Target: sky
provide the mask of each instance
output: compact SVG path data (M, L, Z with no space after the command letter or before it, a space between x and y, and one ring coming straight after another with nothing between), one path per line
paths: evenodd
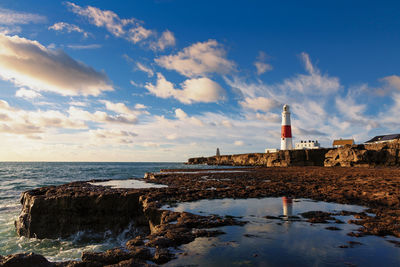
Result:
M317 140L325 147L331 147L333 139L352 138L360 144L377 135L400 133L400 21L398 17L400 6L399 1L262 1L186 0L108 1L0 0L0 161L185 161L190 157L214 155L218 146L222 154L263 152L265 148L279 148L282 105L288 104L291 109L293 141Z

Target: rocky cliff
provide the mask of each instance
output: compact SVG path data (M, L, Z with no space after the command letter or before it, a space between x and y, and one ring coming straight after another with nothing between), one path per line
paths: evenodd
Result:
M198 164L219 165L242 166L258 166L277 167L300 166L324 166L325 154L331 149L320 149L316 150L293 150L279 151L275 153L255 153L231 155L214 156L210 157L191 158L188 160L188 164Z
M390 166L400 166L399 152L400 150L400 141L395 141L391 142L374 144L356 145L350 146L350 145L335 149L330 150L329 152L325 154L324 166L329 167L336 166L349 167L353 166L360 167Z
M348 145L343 147L337 148L310 150L301 150L279 151L275 153L255 153L206 157L192 158L188 160L187 164L229 165L230 166L255 166L278 167L301 166L320 166L331 167L336 166L353 167L400 166L400 140L385 143L354 145L352 146Z

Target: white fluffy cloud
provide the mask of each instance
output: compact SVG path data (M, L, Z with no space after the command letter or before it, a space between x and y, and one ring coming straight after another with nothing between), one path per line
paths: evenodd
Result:
M14 83L18 86L22 86L39 91L49 91L64 95L98 95L103 91L113 90L105 74L97 71L81 62L75 60L60 50L55 51L47 48L37 42L16 36L9 36L0 34L0 78Z
M148 76L150 77L154 76L154 73L152 69L139 62L138 63L137 61L136 66L138 69L139 70L144 72L147 73Z
M133 114L121 114L111 115L105 112L101 111L96 111L93 113L74 107L70 107L68 111L69 114L71 118L78 120L84 121L88 121L105 124L109 123L116 124L125 124L132 125L137 123L138 121L137 116Z
M288 79L284 80L284 82L277 86L282 90L286 90L295 91L299 92L303 94L318 95L325 95L334 93L338 91L340 87L339 79L335 77L330 77L326 75L322 75L319 70L312 64L308 54L303 52L301 55L302 60L309 75L305 75L301 74L297 75L293 78Z
M175 110L175 115L178 120L186 122L199 126L204 126L204 123L199 119L193 116L191 117L186 114L182 109L179 108Z
M243 108L250 109L256 111L262 111L266 112L274 108L279 107L280 103L273 99L264 97L260 97L252 98L247 97L243 100L245 101L240 101L239 103Z
M181 102L186 104L190 104L194 102L215 102L225 99L225 91L220 85L213 81L205 77L201 78L197 78L185 80L181 85L182 89L175 89L174 84L166 80L164 76L160 72L157 75L157 80L156 84L146 83L145 88L151 93L158 97L165 98L174 98Z
M204 76L209 73L213 73L226 74L234 70L235 66L234 62L226 59L226 52L220 44L215 40L209 40L205 42L199 42L185 48L180 52L175 55L162 56L155 59L156 63L165 68L170 70L174 70L185 76L190 77Z
M23 88L19 88L21 89L17 90L15 96L18 97L28 99L32 99L36 98L41 97L41 94L36 91Z
M39 137L34 134L39 134L45 132L49 128L83 129L87 127L84 121L73 119L58 111L53 110L43 111L39 110L35 111L29 111L11 107L5 100L0 100L0 113L5 115L6 120L0 123L0 133L23 135L30 137Z
M172 32L165 30L157 41L158 32L148 29L143 26L143 22L134 18L124 19L120 18L115 12L108 10L102 10L92 6L82 7L71 2L66 2L66 4L72 12L87 19L92 24L98 27L105 27L113 36L125 39L135 44L144 42L144 41L157 39L154 41L150 41L148 42L151 49L156 50L162 50L169 46L175 45L175 38Z
M78 26L73 24L71 24L64 22L58 22L47 28L50 30L59 31L65 31L69 33L74 32L76 32L81 33L86 39L89 35L89 33L85 31Z
M388 76L381 79L382 81L386 82L389 86L394 88L398 90L400 90L400 76L394 75L390 75L392 76Z
M151 47L152 47L153 50L164 50L166 47L171 46L175 46L176 42L175 36L174 35L171 31L167 30L163 32L161 36L158 40L157 42L153 42Z
M241 140L236 140L235 142L234 140L234 145L237 146L243 146L244 144L245 143Z
M266 63L267 58L267 54L264 52L260 51L256 61L254 63L255 66L257 71L257 74L260 75L264 73L273 69L272 65Z
M132 116L132 118L133 118L138 115L142 114L146 114L149 112L145 111L146 108L147 107L141 104L136 104L133 110L128 107L123 103L115 103L110 101L104 100L99 101L104 104L105 104L107 110L112 111L119 114L123 114L125 116Z
M41 23L46 22L46 17L36 14L21 12L14 11L8 9L0 8L0 24L7 25L23 24L34 23Z

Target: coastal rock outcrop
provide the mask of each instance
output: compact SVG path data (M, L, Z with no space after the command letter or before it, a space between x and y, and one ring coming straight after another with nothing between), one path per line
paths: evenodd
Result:
M389 166L399 166L400 164L399 156L400 146L400 141L391 141L393 142L379 143L375 144L355 145L348 145L335 149L330 150L329 152L325 154L324 166L329 167L335 166L350 167L354 166L359 167Z
M288 150L269 153L253 153L192 158L188 159L187 164L227 165L228 166L254 166L277 167L302 166L320 166L331 167L335 166L352 167L400 166L400 140L396 141L372 144L348 145L337 148L328 148L308 150Z
M288 150L271 153L254 153L230 155L226 155L207 157L191 158L188 160L188 164L200 164L217 165L240 166L256 166L277 167L300 166L323 166L324 164L325 155L330 149L317 149L315 150Z
M103 187L95 186L85 182L76 182L65 185L46 187L24 192L21 197L22 210L15 224L18 235L27 237L46 238L50 238L67 237L79 231L87 231L95 233L102 232L109 230L113 232L118 232L128 227L129 224L133 223L136 229L146 230L148 227L148 219L144 217L143 207L139 202L139 197L143 194L139 194L137 190L120 190Z

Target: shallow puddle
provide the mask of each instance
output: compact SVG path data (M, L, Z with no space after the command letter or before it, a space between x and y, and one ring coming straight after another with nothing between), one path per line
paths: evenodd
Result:
M128 179L126 180L111 180L103 182L94 182L89 184L100 186L109 186L112 188L120 188L133 189L154 188L161 188L168 187L165 185L150 183L141 180L135 179Z
M368 266L400 266L400 249L386 240L400 240L393 237L384 238L372 236L357 238L348 236L347 233L356 230L359 226L346 223L350 219L354 219L354 216L334 216L334 218L345 223L339 223L329 219L327 224L318 223L311 224L299 214L310 211L320 211L336 213L342 211L363 212L365 207L313 201L305 199L275 198L265 198L261 199L229 199L203 200L195 202L180 203L174 207L165 206L164 209L182 212L185 211L201 215L216 214L222 216L236 216L248 222L245 226L227 226L218 228L227 234L211 238L198 238L194 241L179 248L176 259L166 264L166 266L303 266L351 266L355 265ZM326 227L335 227L339 229L335 231L327 230Z

